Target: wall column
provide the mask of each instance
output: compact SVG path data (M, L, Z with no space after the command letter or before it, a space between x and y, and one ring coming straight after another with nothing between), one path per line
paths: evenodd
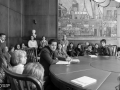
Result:
M117 8L117 41L118 43L117 44L119 48L120 46L120 8Z

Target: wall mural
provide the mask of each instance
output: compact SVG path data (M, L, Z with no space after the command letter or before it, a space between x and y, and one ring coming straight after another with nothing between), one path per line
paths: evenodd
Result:
M107 0L101 3L97 3L96 1L92 0L58 0L58 38L62 38L60 37L64 34L66 34L68 38L72 38L89 37L116 37L117 33L117 9L115 4L117 3L115 1Z

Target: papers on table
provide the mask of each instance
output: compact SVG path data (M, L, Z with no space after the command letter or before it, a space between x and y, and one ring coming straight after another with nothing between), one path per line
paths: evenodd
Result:
M59 61L55 64L69 64L69 62L67 61Z
M86 76L85 76L72 80L71 81L71 82L81 86L84 87L85 87L92 84L96 83L98 81L96 79Z
M79 63L81 61L78 59L73 59L72 58L71 63Z
M88 55L92 58L97 58L97 56L95 55Z
M75 63L79 63L81 61L78 59L71 59L71 61L70 62L66 61L59 61L55 64L66 64Z

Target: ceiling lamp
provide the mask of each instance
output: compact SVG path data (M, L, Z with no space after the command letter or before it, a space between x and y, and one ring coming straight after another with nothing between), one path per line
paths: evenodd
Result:
M116 2L120 2L120 0L115 0Z
M105 2L99 4L100 6L105 7L106 7L110 4L111 0L105 0Z
M98 3L102 3L106 1L107 0L92 0Z

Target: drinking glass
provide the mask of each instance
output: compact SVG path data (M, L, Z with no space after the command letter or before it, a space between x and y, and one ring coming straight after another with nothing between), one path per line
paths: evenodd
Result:
M67 66L70 66L71 60L72 60L70 56L66 61L68 62Z

